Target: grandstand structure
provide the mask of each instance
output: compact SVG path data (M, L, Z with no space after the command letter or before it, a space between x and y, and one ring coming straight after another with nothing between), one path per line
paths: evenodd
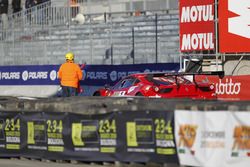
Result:
M71 0L51 0L28 9L25 9L25 0L22 0L23 9L20 13L11 14L11 8L7 19L1 18L0 27L0 56L1 60L0 65L36 65L61 64L64 60L64 54L69 51L76 53L76 63L99 64L130 64L155 63L180 62L182 70L205 71L224 71L228 75L241 75L250 73L249 58L249 53L232 53L228 54L220 53L216 50L205 52L180 52L180 41L179 37L180 33L178 1L166 0L75 0L73 4Z
M170 0L139 0L135 1L129 0L79 0L74 3L64 0L52 0L28 9L24 9L18 13L8 15L7 21L1 21L0 44L0 56L1 60L0 65L36 65L59 64L64 62L64 55L67 51L71 51L75 53L77 63L98 64L129 64L152 63L180 62L179 41L179 25L178 4Z

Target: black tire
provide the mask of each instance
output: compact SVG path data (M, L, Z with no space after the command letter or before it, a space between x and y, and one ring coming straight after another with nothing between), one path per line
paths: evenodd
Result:
M95 96L101 96L100 92L96 92L92 95Z
M143 96L143 94L139 92L138 93L137 92L135 96Z

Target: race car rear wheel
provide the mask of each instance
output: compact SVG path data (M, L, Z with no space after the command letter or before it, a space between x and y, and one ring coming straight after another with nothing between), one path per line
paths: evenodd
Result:
M101 96L100 92L96 92L92 95L95 96Z
M143 96L143 94L139 92L135 94L137 95L135 96Z

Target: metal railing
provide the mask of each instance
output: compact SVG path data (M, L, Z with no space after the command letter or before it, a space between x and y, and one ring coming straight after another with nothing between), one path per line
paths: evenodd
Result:
M134 63L144 63L165 62L169 61L165 57L172 56L171 63L174 59L175 62L179 61L178 50L179 43L178 38L178 10L136 11L115 12L93 13L84 13L84 22L82 25L72 21L81 10L79 6L77 8L67 5L55 6L48 2L43 4L39 5L12 15L8 15L8 28L1 30L0 39L0 57L2 57L1 65L38 64L57 64L63 62L63 54L68 51L74 51L78 58L78 62L92 64L111 64ZM173 43L171 48L165 47L166 42ZM174 54L167 51L173 49ZM171 35L171 31L175 31Z

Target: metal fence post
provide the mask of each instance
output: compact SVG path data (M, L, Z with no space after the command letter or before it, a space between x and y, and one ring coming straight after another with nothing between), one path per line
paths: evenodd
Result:
M158 16L156 12L155 17L155 41L156 39L155 44L155 63L158 63Z
M218 63L219 55L218 57L219 53L219 46L218 41L219 37L218 30L218 2L219 4L218 0L215 0L215 6L214 4L215 8L214 6L215 10L215 17L214 15L215 19L214 18L215 22L215 31L216 41L215 39L216 43L215 45L216 49L215 47L216 61L216 71L218 71ZM222 55L221 57L221 61L223 61ZM224 71L224 64L222 68L223 68ZM223 56L224 58L224 55Z
M135 64L135 47L134 34L134 27L132 27L132 55L131 55L133 60L133 64Z
M113 61L113 42L111 45L111 64L112 66L114 62Z

